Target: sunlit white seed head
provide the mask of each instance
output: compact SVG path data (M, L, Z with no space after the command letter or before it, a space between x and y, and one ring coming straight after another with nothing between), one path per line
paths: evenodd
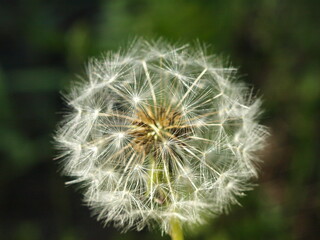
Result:
M87 80L73 86L66 98L71 110L60 125L55 136L62 160L64 173L73 178L68 183L83 183L84 200L100 220L106 224L113 223L124 231L157 226L164 232L170 232L170 221L176 218L184 227L204 222L205 216L216 216L228 210L231 204L238 203L237 198L251 189L250 180L257 175L256 163L258 159L255 153L264 146L267 129L257 123L261 103L259 99L252 98L248 88L237 80L235 68L226 65L216 56L207 56L204 48L187 45L177 46L160 40L149 42L141 39L134 42L127 51L109 52L99 59L91 59L87 69Z

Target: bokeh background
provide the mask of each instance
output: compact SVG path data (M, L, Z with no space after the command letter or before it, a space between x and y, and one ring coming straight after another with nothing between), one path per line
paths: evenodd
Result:
M85 64L89 57L98 56L105 51L116 48L134 36L155 37L163 36L169 40L187 42L197 39L212 45L211 51L226 56L239 71L242 80L253 86L257 94L263 97L265 111L260 121L270 127L272 134L267 148L261 153L263 160L257 187L240 200L243 207L233 206L232 211L187 234L187 239L221 240L236 239L319 239L320 235L320 136L320 59L320 2L316 0L96 0L0 0L0 181L0 239L27 240L100 240L141 239L151 240L169 239L147 231L122 234L111 226L105 228L93 218L81 200L81 194L72 187L65 188L65 177L59 176L57 164L52 160L55 153L52 146L52 137L56 124L61 118L60 111L66 107L60 96L60 90L66 90L76 75L85 73Z

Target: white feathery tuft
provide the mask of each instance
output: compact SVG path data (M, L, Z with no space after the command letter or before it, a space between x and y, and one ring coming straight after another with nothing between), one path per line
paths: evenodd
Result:
M205 216L214 216L228 210L230 205L238 203L236 198L252 188L250 180L257 175L257 151L263 148L268 130L257 123L257 117L260 112L260 100L251 98L249 89L241 83L237 83L236 68L223 65L219 57L206 55L206 49L199 47L194 50L191 45L176 46L160 40L150 42L140 39L135 41L127 51L110 52L100 59L93 59L89 62L86 79L74 86L66 98L71 110L59 127L55 136L62 160L64 174L73 178L68 184L79 183L83 184L85 203L92 208L98 219L107 224L111 222L124 231L131 229L140 230L145 227L159 226L163 232L169 232L171 219L176 219L183 225L190 225L204 222Z

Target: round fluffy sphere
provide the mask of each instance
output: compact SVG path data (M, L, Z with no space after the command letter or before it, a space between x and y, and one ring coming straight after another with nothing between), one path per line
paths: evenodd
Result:
M227 209L230 204L237 203L236 196L242 196L250 187L249 180L256 175L256 164L257 158L254 153L262 147L265 139L266 131L255 119L259 111L260 101L251 99L251 92L242 84L236 81L236 69L222 64L218 57L205 55L205 48L187 45L175 46L161 41L149 42L141 39L134 42L126 51L110 52L99 59L91 59L87 69L87 77L73 86L71 92L66 96L67 102L71 109L60 126L56 134L56 140L61 151L64 173L73 178L69 183L82 183L85 202L92 208L98 219L107 223L112 222L124 231L131 229L139 230L146 226L158 225L162 231L169 232L170 221L177 221L184 225L204 222L205 217L216 215Z

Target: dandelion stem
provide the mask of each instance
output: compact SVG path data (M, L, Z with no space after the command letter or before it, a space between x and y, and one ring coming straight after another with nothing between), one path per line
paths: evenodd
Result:
M182 228L180 223L178 219L174 218L173 217L170 221L170 228L171 226L170 235L172 240L182 240L184 239L183 234Z

